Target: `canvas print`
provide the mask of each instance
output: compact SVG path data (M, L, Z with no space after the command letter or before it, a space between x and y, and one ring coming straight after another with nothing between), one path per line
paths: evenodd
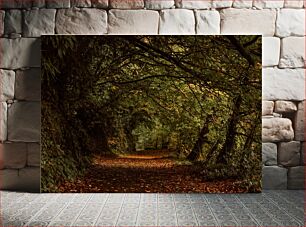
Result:
M127 36L42 36L42 148L41 161L42 165L41 192L96 192L183 193L226 193L257 192L261 191L261 51L261 36L155 36L145 35Z

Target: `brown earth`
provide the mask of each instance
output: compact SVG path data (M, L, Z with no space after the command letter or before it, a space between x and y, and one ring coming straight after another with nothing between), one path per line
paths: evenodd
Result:
M199 175L199 168L195 165L181 163L169 155L169 151L165 150L154 150L150 151L144 151L133 154L116 157L99 156L95 157L93 164L87 171L85 175L73 182L66 182L59 187L61 192L136 192L141 193L145 192L150 193L219 193L244 192L245 190L239 187L239 181L231 179L219 181L206 181Z

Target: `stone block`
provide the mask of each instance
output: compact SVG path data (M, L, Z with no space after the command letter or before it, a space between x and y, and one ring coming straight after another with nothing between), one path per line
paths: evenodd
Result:
M46 5L46 4L45 0L32 0L32 7L40 8L44 8Z
M4 101L11 100L14 98L14 90L15 76L15 72L11 70L4 70L0 69L0 101Z
M212 0L179 0L175 0L175 4L177 8L192 9L207 9L212 8Z
M289 166L298 166L300 163L300 142L296 141L293 141L289 142L283 142L279 143L278 150L278 164L284 166L288 167Z
M5 144L0 144L0 163L2 164L2 168L20 169L25 167L26 166L27 156L27 147L25 143L3 143Z
M274 102L272 101L262 101L262 114L263 116L268 115L272 115L273 113L274 106Z
M109 0L109 6L110 8L119 9L139 9L144 8L144 0L132 0L134 1L128 0Z
M295 103L290 101L285 101L279 100L281 101L276 101L275 104L275 109L274 111L278 113L291 113L297 111L297 107Z
M79 9L77 8L73 8L69 9L62 9L58 10L56 18L56 34L85 34L92 35L105 34L107 31L107 15L106 11L100 9L84 8Z
M22 38L12 39L0 38L0 48L2 57L0 63L0 68L4 68L17 69L27 67L40 67L40 55L41 57L40 48L40 40L36 38Z
M8 110L8 140L16 142L40 142L40 117L41 119L40 102L14 102Z
M220 34L220 15L218 11L202 10L197 10L196 12L195 10L196 22L196 32L197 34L214 35Z
M157 11L147 10L109 10L108 32L111 34L152 34L150 35L158 34L159 18L159 14Z
M1 0L0 8L7 9L13 9L30 8L32 6L32 2L29 0Z
M264 166L263 169L262 177L263 181L263 189L267 189L271 190L282 189L282 190L287 189L287 170L288 169L277 166Z
M272 8L283 8L284 4L284 0L271 0L273 1L269 0L254 0L253 2L253 6L257 8L257 9Z
M25 11L24 15L23 36L26 37L38 37L42 35L52 35L54 34L55 24L55 18L56 10L54 9L35 9L33 10Z
M91 7L92 3L91 4L91 0L70 0L71 7L81 7L79 8L86 7Z
M306 166L304 165L306 165L305 153L306 149L305 150L306 145L306 142L302 142L301 145L302 143L301 148L301 156L300 165Z
M148 9L156 10L165 9L174 8L175 6L175 1L173 0L145 0L145 8Z
M276 30L275 32L276 36L282 37L295 36L304 36L305 34L305 10L303 9L282 9L278 11L278 13L276 23Z
M232 8L228 9L224 9L220 11L221 21L221 34L232 35L236 34L243 35L253 35L257 34L267 36L273 36L275 31L276 11L272 9L255 10L251 9L239 9Z
M27 166L33 166L40 167L40 144L36 143L27 143L28 156L27 157Z
M108 6L108 0L91 0L92 6L96 8L107 8Z
M295 140L300 141L305 141L305 101L298 103L298 111L297 111L295 116L294 119L295 139Z
M281 55L279 67L282 68L292 68L305 67L305 38L303 37L288 37L282 39L281 51Z
M298 167L293 167L289 168L288 173L288 189L299 190L305 189L304 178L305 180L305 173L304 166L300 166Z
M263 50L262 57L262 65L265 66L275 66L279 64L280 52L281 47L280 44L280 39L276 37L263 37L262 42L262 52Z
M236 8L252 8L253 4L252 5L252 1L248 0L234 0L233 3L233 7Z
M272 142L289 141L293 140L294 136L294 132L292 127L292 123L290 119L284 118L263 118L262 121L262 141L265 142Z
M4 33L4 25L5 15L5 11L1 10L0 11L0 35L2 36Z
M284 7L287 8L303 8L303 1L305 0L284 0Z
M1 102L0 105L0 142L4 142L3 141L7 140L7 103L5 102Z
M234 0L212 0L212 8L227 8L232 7L233 1Z
M18 33L22 33L22 12L21 10L11 9L13 10L8 10L6 13L4 23L4 32L5 34Z
M165 9L167 10L162 10L160 14L160 19L159 34L169 34L174 35L179 34L184 35L191 34L195 34L195 18L194 14L192 10L184 9Z
M0 170L0 177L1 181L0 188L3 190L9 190L27 192L40 192L40 168L36 167L29 167L18 170L8 169Z
M70 0L45 0L46 2L47 9L48 8L56 9L60 8L58 9L63 8L70 8Z
M267 68L263 68L263 75L262 86L263 100L288 100L297 101L305 99L305 73L303 69L289 69Z
M262 146L262 163L267 166L276 166L277 164L277 145L273 143L263 143Z
M15 98L18 100L36 101L40 101L41 99L41 70L38 68L30 68L32 69L24 70L20 70L16 71L15 93Z

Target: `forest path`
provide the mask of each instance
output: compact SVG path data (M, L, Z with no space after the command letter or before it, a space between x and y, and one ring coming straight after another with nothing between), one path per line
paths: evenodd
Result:
M239 189L233 187L234 180L228 180L209 182L203 180L199 173L200 170L197 166L189 164L186 162L180 162L175 158L166 150L152 150L148 151L144 151L117 157L97 156L94 160L93 164L88 170L85 176L73 182L67 182L59 187L61 192L127 192L176 193L205 192L239 192Z

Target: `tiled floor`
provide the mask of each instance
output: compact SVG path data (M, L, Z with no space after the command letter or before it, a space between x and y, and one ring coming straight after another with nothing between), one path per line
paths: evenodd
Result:
M37 194L6 192L1 192L1 207L3 214L3 218L4 226L60 226L152 226L304 226L304 191L265 191L260 194Z

